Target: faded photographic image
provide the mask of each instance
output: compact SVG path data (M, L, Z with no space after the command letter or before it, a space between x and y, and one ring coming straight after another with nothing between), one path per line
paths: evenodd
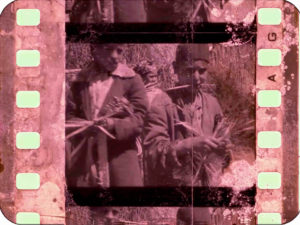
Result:
M254 208L256 191L255 152L255 89L256 35L254 1L201 0L197 1L165 0L92 0L67 0L66 11L67 24L66 61L66 167L68 224L75 220L80 224L239 224L255 224Z
M289 1L251 0L68 0L28 1L11 1L1 14L0 29L0 137L0 208L7 218L19 224L31 222L41 224L96 225L234 225L283 224L294 219L299 211L299 170L298 97L299 12ZM263 13L276 14L276 25Z
M67 83L66 138L67 164L66 177L69 187L87 191L92 188L97 197L97 188L119 187L124 188L144 187L146 197L148 188L175 187L228 187L241 191L253 188L255 184L255 99L253 91L255 80L255 45L251 43L236 47L224 44L87 44L69 43L67 50ZM190 208L180 208L176 214L182 221L189 220ZM211 208L195 208L194 216L206 214L211 218ZM251 206L251 195L242 203ZM156 198L161 198L159 190ZM202 199L208 196L197 196ZM85 198L81 193L80 198Z

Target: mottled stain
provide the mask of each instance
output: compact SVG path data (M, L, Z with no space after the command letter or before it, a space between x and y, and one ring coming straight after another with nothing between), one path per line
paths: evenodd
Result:
M297 112L298 106L297 104L298 100L298 81L299 77L296 75L299 73L297 60L298 58L298 23L299 18L297 9L287 1L284 5L284 20L283 22L285 27L283 44L284 54L284 72L286 92L283 98L284 113L283 122L283 150L284 154L282 159L284 163L283 168L283 197L283 223L286 223L294 219L298 213L298 187L297 183L299 174L298 173L299 169L298 158L298 110Z
M8 33L12 31L14 27L15 19L14 20L14 15L11 9L12 5L11 3L10 5L6 6L3 11L0 15L0 31Z
M269 109L265 109L267 110L265 111L267 115L270 115L272 117L276 117L278 114L278 109L276 108L267 108Z
M267 127L269 131L270 130L276 130L277 128L277 121L272 119L266 122L266 126L264 127Z

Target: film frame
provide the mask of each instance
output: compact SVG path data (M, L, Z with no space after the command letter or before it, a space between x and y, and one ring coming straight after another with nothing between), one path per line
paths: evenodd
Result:
M271 27L272 32L260 32L259 25L266 29L261 31L264 31L268 29L264 27L271 25L258 24L258 31L257 32L258 41L260 36L266 38L267 37L269 41L268 45L264 42L262 46L257 45L257 50L258 50L257 80L265 80L268 79L270 81L276 80L278 82L265 84L265 82L257 82L257 85L262 84L263 85L258 87L260 89L258 92L258 102L257 103L259 107L274 107L275 110L278 110L277 114L280 119L283 116L280 111L281 104L284 100L278 100L278 97L282 96L278 92L284 84L282 79L275 79L277 76L273 77L273 73L282 75L282 68L277 64L274 65L264 61L263 59L260 61L260 57L268 56L271 52L268 50L282 47L284 37L280 37L281 25L276 25L277 27ZM270 207L263 205L266 192L264 189L267 189L267 194L269 197L274 194L279 196L283 192L280 184L283 178L279 176L283 172L283 168L262 167L258 176L257 198L262 198L261 205L257 207L261 209L261 215L258 215L258 220L264 221L264 220L270 221L270 215L272 219L276 218L276 222L281 221L281 214L284 213L280 210L282 206L279 206L276 212L267 212L270 211ZM16 168L19 168L23 173L18 173L16 177L16 187L21 190L36 190L39 189L40 192L41 188L40 183L43 172L37 169L38 172L34 171L29 167L24 166L24 162L17 163L15 164ZM16 111L20 110L21 108L35 108L38 109L35 114L31 115L32 112L28 112L28 117L33 116L34 119L40 116L40 113L38 108L40 104L40 98L37 86L35 86L32 84L29 87L32 87L30 89L27 88L23 88L24 90L16 93L16 101L13 102L16 104ZM40 53L31 45L39 40L37 36L30 37L27 39L29 43L22 43L20 49L32 49L33 51L19 51L16 53L16 62L19 67L38 67L40 59L43 59L42 52ZM44 139L38 132L27 133L17 133L15 132L16 142L16 147L21 149L38 149L40 146L40 138ZM59 183L47 182L42 191L52 190L55 196L62 196L64 198L64 186ZM276 1L267 4L265 1L258 1L258 8L282 8L282 2ZM31 75L24 76L30 81L31 77L40 76L38 74L42 72L39 68L31 69L24 73L30 73ZM34 194L28 192L28 194L21 195L23 199L20 201L19 206L21 209L25 204L24 202L31 202L25 198L32 198ZM17 8L39 8L39 3L32 3L30 6L20 0L19 6ZM262 142L259 141L260 138L268 137L268 135L275 135L273 137L280 137L279 133L258 133L258 145ZM283 129L281 124L276 124L275 128L272 126L273 129L266 129L266 127L261 127L261 131L280 131ZM63 217L63 213L55 214L57 217L56 219L53 219L58 221L52 222L47 222L49 225L50 223L60 223L59 220L62 220L60 217ZM263 98L277 98L273 105L269 105L271 101L264 102ZM21 37L26 29L20 26L27 26L26 25L18 24L20 27L19 33ZM260 183L260 180L270 176L270 183ZM276 161L276 159L282 163L284 156L280 154L274 159ZM31 139L30 142L23 142L23 146L18 144L19 140ZM257 112L263 119L265 111L259 109ZM37 19L39 16L38 10L33 10L30 13L36 15ZM277 146L267 147L263 146L261 148L277 148L282 145L279 142ZM34 21L29 26L36 26L39 25L38 20ZM22 57L32 57L31 61L21 60ZM16 71L20 73L19 77L23 77L22 68ZM274 187L272 192L270 188L265 188L264 185L269 185ZM57 23L62 24L61 17L57 17ZM31 125L36 129L31 130L38 130L39 124ZM33 213L32 216L36 221L39 216ZM24 180L32 179L31 184L24 182ZM46 157L42 154L36 158L40 158L40 160ZM23 159L22 155L18 156L18 153L16 155L17 160L19 158ZM20 121L24 120L23 115L20 115ZM280 58L280 55L274 51L273 54L277 55ZM25 85L22 81L19 81L21 85ZM39 33L34 29L29 30L35 32ZM61 6L51 6L60 8L62 10ZM266 77L265 74L272 74ZM45 199L38 199L43 202ZM19 214L19 218L22 217L22 214ZM284 12L290 12L290 9ZM23 91L27 89L32 91ZM269 163L263 163L264 166ZM41 215L46 218L47 215ZM15 114L15 116L18 116L18 113ZM276 36L278 39L274 40ZM17 14L17 20L18 20L18 14ZM64 211L60 209L58 211ZM277 167L279 164L276 163ZM26 12L24 12L26 17ZM43 38L48 38L44 36ZM37 74L37 75L32 75L32 74ZM64 206L59 206L64 208ZM20 210L20 211L25 211L25 210ZM21 5L24 3L24 6ZM15 30L18 32L18 29ZM265 160L263 157L262 160Z

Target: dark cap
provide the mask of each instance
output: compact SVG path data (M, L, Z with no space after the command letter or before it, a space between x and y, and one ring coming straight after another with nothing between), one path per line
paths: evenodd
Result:
M200 60L205 61L207 64L209 61L209 45L207 44L179 44L176 51L176 58L175 63L176 65L189 66L193 66L193 63Z

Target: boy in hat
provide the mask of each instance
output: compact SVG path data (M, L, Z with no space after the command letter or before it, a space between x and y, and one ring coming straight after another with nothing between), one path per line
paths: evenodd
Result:
M200 161L205 158L205 164L210 163L210 158L215 165L222 161L223 157L223 151L218 151L223 145L227 141L227 137L221 137L217 134L220 123L223 116L222 111L217 99L211 94L204 91L208 85L208 80L209 48L207 44L191 44L187 45L179 45L176 54L176 59L173 65L175 72L178 75L179 85L186 85L185 88L179 89L176 92L170 93L175 104L176 104L179 118L177 122L177 137L180 141L172 146L173 150L181 156L193 150L193 154L197 154ZM221 171L214 166L214 170L207 170L203 168L196 178L193 173L186 177L186 180L181 182L186 185L214 186L218 184ZM218 167L222 168L222 162ZM192 166L190 162L188 166Z
M204 87L206 87L208 82L209 48L208 44L186 44L177 46L176 59L173 65L175 72L178 76L179 84L188 86L176 92L170 94L178 110L179 121L177 121L177 137L179 140L171 146L172 154L178 157L181 167L175 167L173 171L174 177L180 184L188 186L218 186L226 157L226 145L229 141L228 136L223 136L219 134L220 127L222 123L221 121L223 116L222 111L217 99L212 95L204 91ZM212 208L181 208L178 210L177 219L185 224L211 224Z

